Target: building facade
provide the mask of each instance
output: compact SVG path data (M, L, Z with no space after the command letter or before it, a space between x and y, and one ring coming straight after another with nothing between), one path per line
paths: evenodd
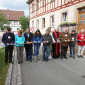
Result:
M52 27L52 31L53 30L58 27L61 23L68 22L76 22L79 26L78 25L79 29L84 28L85 28L85 0L28 0L29 7L30 9L29 8L30 12L30 27L34 27L36 29L40 29L42 33L44 33L47 27Z
M8 20L9 20L10 24L9 25L12 29L12 31L16 31L22 28L21 27L21 26L19 22L19 18L20 16L24 16L24 11L20 11L8 10L0 10L0 13L1 11Z

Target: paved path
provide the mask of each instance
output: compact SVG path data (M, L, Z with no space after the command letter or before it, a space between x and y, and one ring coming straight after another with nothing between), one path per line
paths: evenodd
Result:
M41 60L37 62L33 61L34 62L29 62L25 61L25 54L24 57L24 62L25 63L21 64L22 77L23 85L85 85L85 78L82 78L82 75L85 75L85 58L77 58L76 56L76 59L68 58L70 59L65 59L61 60L61 59L50 60L47 62L45 62L41 61Z

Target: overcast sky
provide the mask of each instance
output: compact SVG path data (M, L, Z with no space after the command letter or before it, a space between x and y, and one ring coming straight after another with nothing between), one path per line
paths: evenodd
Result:
M28 16L29 14L29 8L28 4L25 3L29 0L0 0L0 9L8 9L13 10L24 11L25 12L25 16Z

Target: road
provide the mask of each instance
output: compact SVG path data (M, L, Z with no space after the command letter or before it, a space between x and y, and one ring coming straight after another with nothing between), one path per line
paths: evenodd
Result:
M56 59L50 60L47 62L41 61L41 60L37 62L34 61L32 62L25 61L25 54L24 57L24 62L25 63L21 64L22 77L23 85L85 85L85 78L82 77L82 75L85 75L85 57L83 58L77 58L77 57L76 55L76 59L74 59L70 58L61 60L62 59ZM40 51L40 57L41 55L41 49ZM69 53L68 56L69 58Z

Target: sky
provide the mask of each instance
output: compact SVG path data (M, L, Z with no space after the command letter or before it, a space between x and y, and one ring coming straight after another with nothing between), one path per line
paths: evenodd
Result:
M20 11L24 11L25 15L25 16L29 16L29 7L27 3L25 3L29 0L0 0L0 9L7 9Z

